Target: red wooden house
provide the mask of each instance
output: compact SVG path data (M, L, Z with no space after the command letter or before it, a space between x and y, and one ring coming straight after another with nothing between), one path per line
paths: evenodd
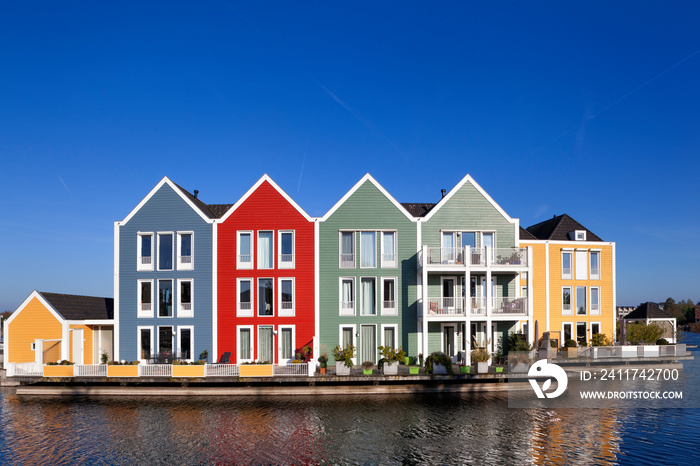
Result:
M312 347L315 327L315 222L268 176L264 175L221 219L217 227L217 301L215 359L230 351L230 362L238 364L253 361L287 364L306 346Z

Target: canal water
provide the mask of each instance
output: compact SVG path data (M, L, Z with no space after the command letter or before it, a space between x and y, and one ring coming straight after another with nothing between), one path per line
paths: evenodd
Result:
M577 409L549 410L508 408L507 395L490 393L449 395L285 397L281 398L243 398L223 397L62 399L17 397L10 389L2 389L0 403L0 464L397 464L700 464L700 410L696 408L680 409ZM700 353L694 351L695 360L685 362L684 398L700 396ZM685 334L685 343L700 344L700 335Z

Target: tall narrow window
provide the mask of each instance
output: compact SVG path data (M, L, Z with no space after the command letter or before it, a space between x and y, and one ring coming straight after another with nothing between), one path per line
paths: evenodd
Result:
M382 315L394 315L397 313L396 290L396 278L382 278Z
M158 270L173 270L173 233L164 233L162 234L158 234Z
M600 323L591 323L591 336L602 333L601 332L600 329Z
M238 279L237 283L238 287L238 316L253 316L252 297L252 279Z
M396 328L392 326L391 327L387 326L388 327L384 327L383 334L383 346L390 346L396 349L396 339L395 341Z
M274 346L273 326L260 326L258 329L258 361L262 363L266 363L270 364L274 362L273 350Z
M260 231L258 234L258 269L270 269L274 267L273 260L274 256L273 235L273 231Z
M178 280L179 284L178 311L178 317L193 317L193 284L192 280Z
M564 343L568 340L572 340L573 338L573 332L572 328L573 324L571 323L564 323L563 326L563 333Z
M571 287L562 287L562 315L572 315L571 298Z
M340 268L355 268L355 239L354 232L340 232Z
M341 278L340 289L340 315L355 315L355 299L354 278Z
M192 328L188 327L178 327L179 341L179 357L188 360L193 361L192 344Z
M179 270L193 270L193 235L190 231L185 233L178 233L178 262L177 266Z
M591 315L600 315L601 311L600 308L600 288L596 287L592 287L590 290L590 295L591 304L590 302Z
M475 232L462 232L461 237L461 245L463 248L468 246L469 247L473 249L476 248L476 236Z
M600 251L591 251L590 254L590 279L594 280L600 279Z
M577 341L580 345L585 346L587 342L586 335L586 328L587 326L585 322L577 322L576 325L576 339Z
M588 265L587 261L588 251L584 250L577 250L575 253L575 258L576 262L575 266L576 270L576 280L587 280Z
M572 279L572 252L568 251L562 251L562 279Z
M280 301L279 316L294 316L294 280L290 279L284 278L279 280L279 291Z
M361 315L376 315L376 279L373 277L363 277L361 280Z
M253 268L252 247L252 232L238 232L238 239L237 246L238 250L237 257L237 267L240 269L249 269Z
M262 278L258 280L258 316L270 316L274 315L273 300L273 279L267 278Z
M139 233L137 237L137 270L142 271L153 271L153 233Z
M138 312L138 317L153 317L153 308L152 304L153 300L153 292L152 288L153 284L152 280L144 280L138 282L138 301L139 305Z
M360 232L360 268L376 268L376 232Z
M294 232L279 232L279 268L294 268Z
M443 232L441 242L441 262L444 264L450 264L455 262L456 255L456 251L455 244L456 244L454 232Z
M252 331L252 327L238 327L238 357L237 359L239 363L244 362L250 362L253 358Z
M482 233L482 245L484 249L485 252L488 247L491 251L491 258L493 258L495 253L494 252L495 244L496 246L495 239L495 234L493 233Z
M280 327L280 363L284 363L289 361L294 358L294 349L293 328L289 327Z
M382 232L382 237L381 241L382 249L382 259L381 266L384 268L396 268L398 265L397 255L396 232Z
M172 280L158 280L159 292L159 300L158 317L172 317L173 315L172 304L173 300L172 293L172 284L173 286Z
M153 357L152 350L152 328L139 328L139 345L140 355L139 359L144 360L149 359Z
M159 355L164 356L171 356L173 352L173 327L169 326L162 326L158 328L158 351Z
M376 325L361 325L360 353L360 357L363 362L366 361L377 362L376 355L376 350L377 346L376 339Z
M586 315L587 306L586 301L586 286L576 286L576 303L577 315Z
M354 346L354 327L342 327L341 332L341 347L346 348L349 346Z

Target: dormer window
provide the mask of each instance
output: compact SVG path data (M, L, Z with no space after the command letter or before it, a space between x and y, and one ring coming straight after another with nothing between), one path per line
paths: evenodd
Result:
M586 231L584 230L575 230L569 234L569 237L575 241L586 241Z

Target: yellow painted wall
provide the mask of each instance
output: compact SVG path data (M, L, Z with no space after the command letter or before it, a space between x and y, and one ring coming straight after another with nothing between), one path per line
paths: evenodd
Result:
M83 329L83 364L96 364L100 361L93 362L94 345L93 344L93 327L85 325L70 325L69 329ZM73 356L73 342L74 332L69 332L69 355L70 361L75 362Z
M9 363L35 362L35 352L31 350L31 344L37 339L62 339L62 325L37 298L33 298L8 325ZM60 342L44 342L44 362L51 361L56 361L60 359Z

